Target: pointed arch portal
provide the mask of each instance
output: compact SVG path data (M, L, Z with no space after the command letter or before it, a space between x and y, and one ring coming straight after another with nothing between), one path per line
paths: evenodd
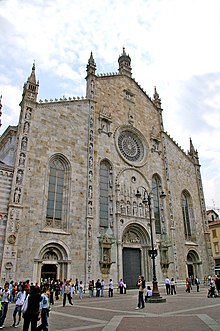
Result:
M126 284L128 288L135 288L136 286L137 279L140 274L144 275L145 279L149 280L150 276L150 272L149 267L150 263L149 258L148 251L150 247L149 242L149 236L146 230L139 224L134 223L129 225L125 228L123 233L122 240L122 255L123 275L123 279Z

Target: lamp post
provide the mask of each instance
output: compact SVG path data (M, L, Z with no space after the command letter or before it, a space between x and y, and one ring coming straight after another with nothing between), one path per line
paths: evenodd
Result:
M149 256L150 256L152 260L153 274L153 279L152 283L153 285L152 296L149 300L149 302L153 303L160 302L166 302L166 299L161 297L159 292L157 279L156 272L156 267L155 260L157 255L157 251L154 247L153 233L152 220L151 198L151 191L149 194L148 192L145 188L141 186L141 187L144 191L144 195L142 201L145 206L145 208L148 204L149 214L150 226L151 244L151 248L149 251ZM159 198L164 199L166 196L166 194L162 191ZM136 195L137 198L141 198L142 196L138 189ZM147 220L147 215L146 218Z

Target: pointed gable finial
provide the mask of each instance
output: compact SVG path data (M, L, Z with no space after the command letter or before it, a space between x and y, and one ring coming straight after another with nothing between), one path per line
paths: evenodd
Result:
M153 94L154 100L153 98L154 104L158 107L156 108L161 108L161 100L157 91L156 86L154 86L154 96Z
M91 50L89 61L88 59L87 70L86 68L87 72L87 76L91 74L95 75L96 68L96 64L94 60L92 51Z
M130 54L126 54L124 45L123 47L123 51L121 55L120 55L118 59L119 67L119 73L123 75L125 75L131 77L132 73L131 75L131 59L129 55Z
M190 138L190 151L189 149L188 154L195 162L196 163L198 164L199 162L198 152L199 151L195 150L193 143L192 142L191 136Z
M35 59L32 66L32 71L30 77L29 75L28 81L34 84L36 84L35 68Z

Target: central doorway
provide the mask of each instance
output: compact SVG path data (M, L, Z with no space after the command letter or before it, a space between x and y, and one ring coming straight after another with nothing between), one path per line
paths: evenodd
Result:
M141 250L138 248L123 248L123 279L127 286L127 288L135 288L136 286L138 276L141 274Z
M43 279L43 281L48 280L48 278L56 280L57 278L57 268L56 264L45 264L42 266L41 273L41 279Z

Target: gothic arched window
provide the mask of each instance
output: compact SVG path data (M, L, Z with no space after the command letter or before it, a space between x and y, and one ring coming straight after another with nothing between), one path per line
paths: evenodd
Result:
M186 239L189 238L191 238L192 234L194 231L194 216L193 212L191 196L190 195L187 191L183 191L181 197L181 202L183 218L184 226L184 231Z
M56 155L51 158L49 165L49 181L48 190L47 209L46 214L47 222L47 226L58 228L65 228L66 226L67 215L68 185L68 169L69 167L67 161L60 155Z
M111 181L110 174L111 164L107 161L105 160L100 163L100 226L103 227L108 227L109 225L109 190Z
M155 223L155 230L157 234L161 234L161 223L160 204L160 195L161 183L160 179L156 174L152 179L152 184L153 202L153 208Z

